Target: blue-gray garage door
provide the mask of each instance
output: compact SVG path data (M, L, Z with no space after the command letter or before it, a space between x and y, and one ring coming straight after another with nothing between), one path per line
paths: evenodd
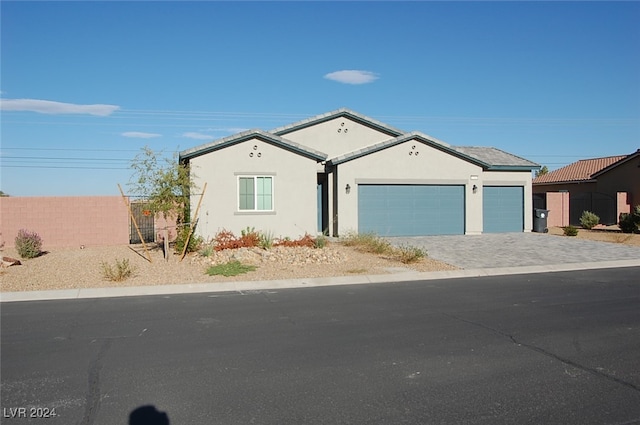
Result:
M464 196L464 186L458 185L364 185L360 184L358 188L358 229L359 233L372 232L382 236L410 236L433 235L464 234L465 213Z
M522 232L524 228L524 187L499 186L483 186L483 233L490 233Z

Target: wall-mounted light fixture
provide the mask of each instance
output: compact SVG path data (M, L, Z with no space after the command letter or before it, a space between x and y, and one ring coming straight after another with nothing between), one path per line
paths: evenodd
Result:
M474 184L472 188L472 191L474 194L477 193L478 188L477 185Z
M346 193L349 194L351 189L350 185L348 183L345 188Z

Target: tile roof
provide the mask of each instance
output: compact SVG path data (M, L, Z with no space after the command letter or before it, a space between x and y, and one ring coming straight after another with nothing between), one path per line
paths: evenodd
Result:
M366 155L413 139L448 152L454 155L475 163L487 169L532 169L539 168L539 165L524 159L495 148L475 147L457 147L453 146L420 132L410 132L382 142L377 143L355 151L333 158L329 160L332 164L337 165Z
M212 142L189 149L180 152L179 157L182 160L196 157L222 148L254 138L258 138L267 142L303 155L309 157L318 161L322 161L326 159L328 155L324 153L262 130L257 129L253 129L230 136L212 141Z
M533 180L533 184L541 184L567 182L587 181L592 179L593 174L597 173L602 170L627 157L627 155L614 156L581 160L538 177Z
M531 169L536 169L540 167L538 164L499 149L492 147L460 146L455 146L454 149L466 155L477 159L487 164L491 167L497 168L504 167L521 167Z

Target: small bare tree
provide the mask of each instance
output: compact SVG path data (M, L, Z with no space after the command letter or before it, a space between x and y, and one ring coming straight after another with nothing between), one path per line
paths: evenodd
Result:
M161 214L165 218L173 218L179 224L189 221L190 193L197 188L194 182L194 177L190 172L188 165L180 163L175 152L171 158L164 157L159 153L145 146L139 154L135 156L131 163L133 174L128 185L132 193L148 199L147 209L155 215Z

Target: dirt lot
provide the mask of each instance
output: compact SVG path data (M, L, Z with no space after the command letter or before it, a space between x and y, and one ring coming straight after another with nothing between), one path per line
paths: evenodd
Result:
M406 265L384 256L362 253L334 241L322 249L300 248L280 248L269 253L245 252L241 261L256 264L257 270L233 277L209 276L204 272L211 263L212 258L196 254L189 255L181 263L177 255L171 255L168 262L164 260L161 249L153 249L150 253L152 262L148 261L141 246L130 247L126 246L53 249L37 258L21 261L22 265L5 267L0 270L0 290L4 292L100 287L137 286L215 282L235 280L265 280L395 273L403 270L434 271L456 269L452 266L429 258L414 264ZM633 235L607 230L580 230L576 238L640 246L640 235ZM133 276L122 282L114 282L103 278L103 264L115 265L116 260L121 261L127 259L134 271ZM561 228L549 228L549 237L565 237ZM15 249L1 249L0 254L8 257L19 258Z
M604 228L592 230L579 229L578 232L577 238L604 242L624 244L634 246L640 246L640 234L628 234L622 233L615 227L610 227L608 228ZM563 236L563 229L559 227L553 227L549 228L549 235L558 235Z

